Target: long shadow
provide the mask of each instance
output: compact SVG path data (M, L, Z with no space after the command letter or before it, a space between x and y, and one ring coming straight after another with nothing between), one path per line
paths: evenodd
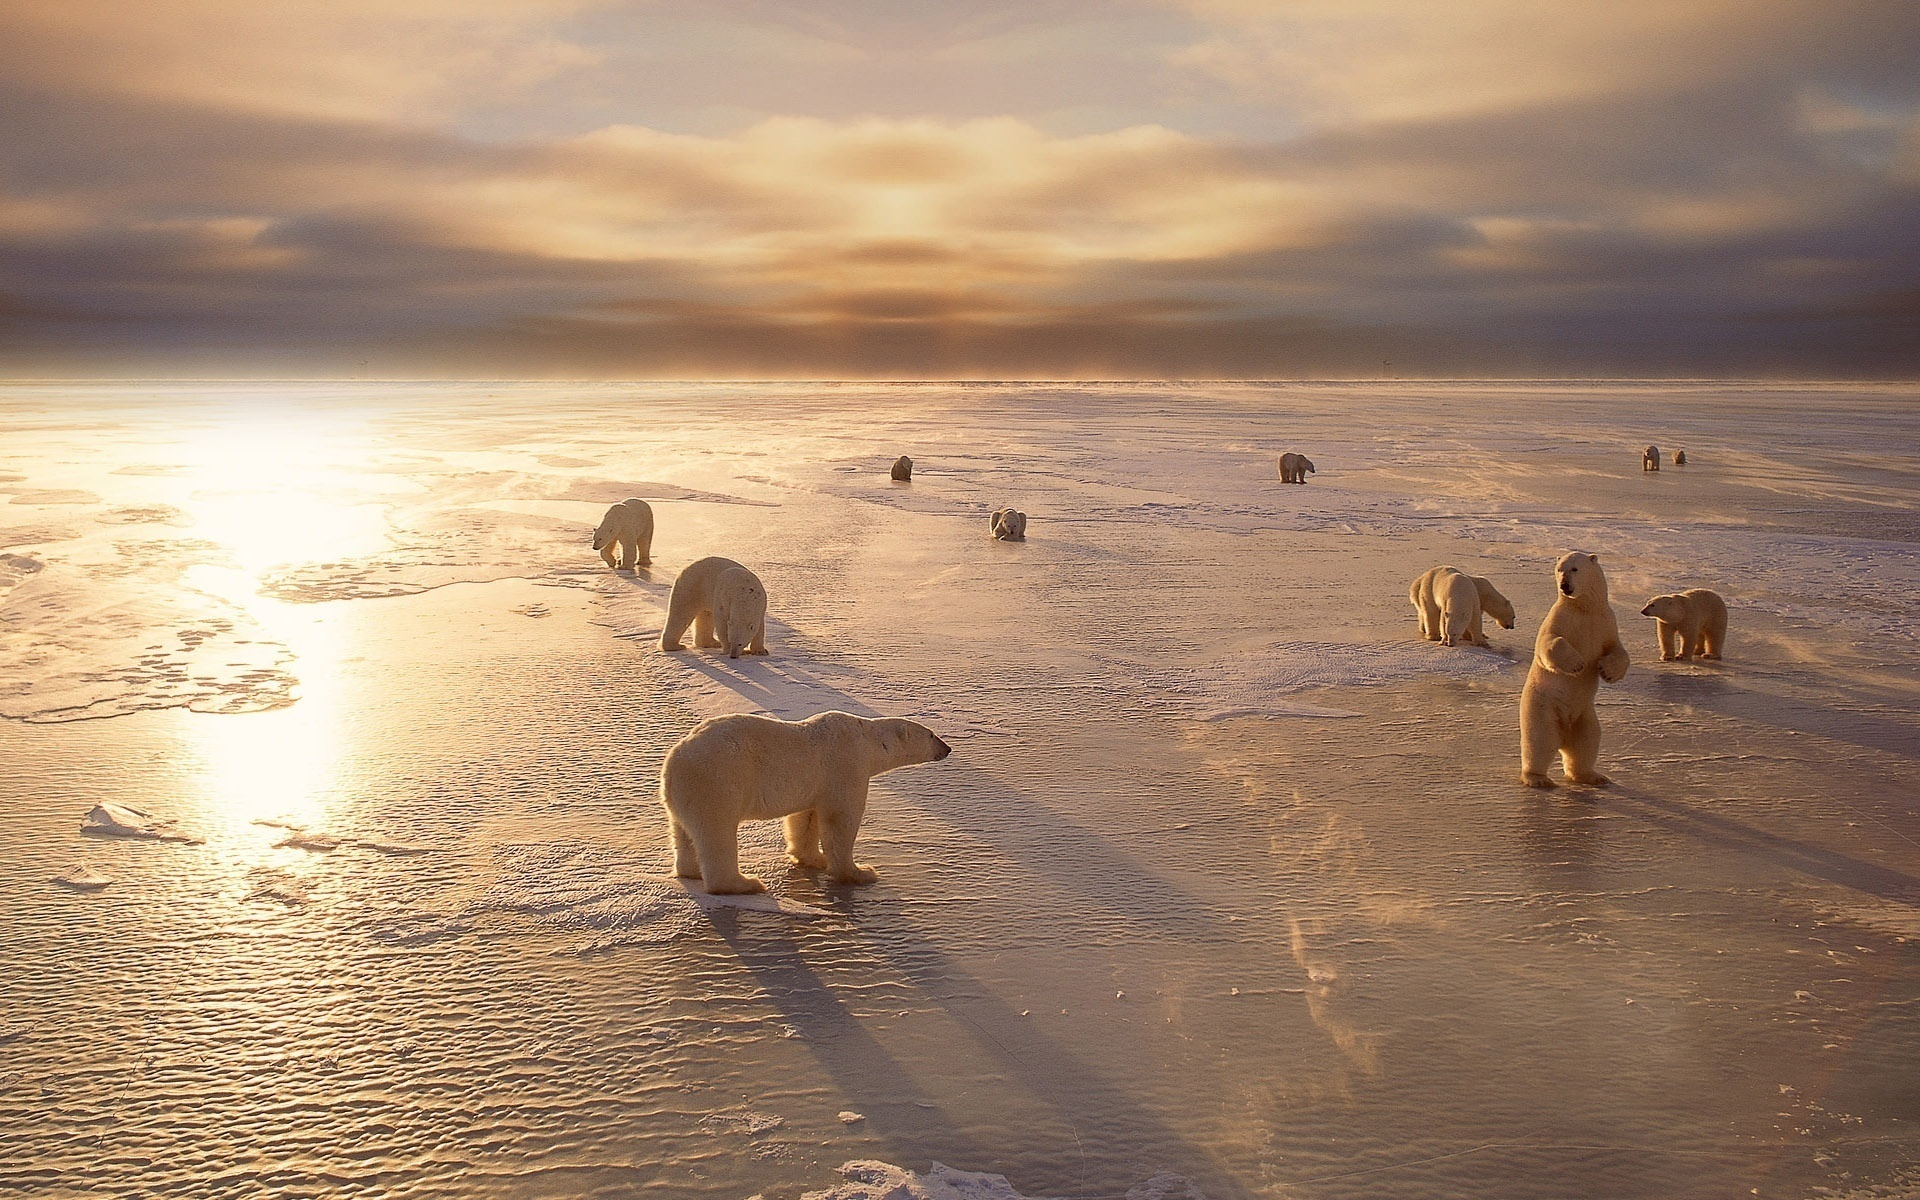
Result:
M1757 857L1772 864L1829 881L1897 903L1920 908L1920 877L1855 858L1840 852L1777 835L1742 822L1617 785L1592 795L1593 804L1646 818L1666 829Z
M855 894L830 888L826 902L853 918L854 935L957 1021L979 1032L981 1045L1004 1075L1051 1103L1080 1137L1080 1114L1096 1114L1104 1131L1102 1163L1134 1159L1142 1141L1209 1177L1210 1194L1248 1195L1210 1150L1193 1143L1086 1062L1043 1034L926 935L860 905ZM1076 900L1103 910L1106 919L1190 944L1218 944L1245 953L1245 943L1226 937L1224 916L1198 897L1150 873L1088 829L956 758L941 762L936 779L887 788L951 828L999 851L1005 863L1021 865L1052 887L1080 884ZM855 1051L845 1063L826 1062L828 1071L853 1094L882 1104L912 1087L898 1063L848 1016L790 938L764 944L726 929L717 913L716 926L796 1027L823 1041L845 1038ZM685 665L756 703L782 699L770 685L809 674L802 663L735 660L688 654ZM870 707L828 686L805 683L807 704L813 712L836 709L864 716L880 715ZM973 1146L975 1169L1005 1157ZM914 792L937 789L949 801L936 807ZM1108 882L1110 895L1084 886L1090 879Z
M727 943L790 1025L794 1026L843 1095L851 1097L869 1121L869 1128L902 1157L928 1152L925 1136L910 1140L901 1131L908 1123L888 1111L908 1105L934 1119L942 1115L937 1098L923 1092L913 1077L852 1014L805 960L801 946L784 919L743 920L739 909L706 909L715 930ZM931 1149L963 1163L993 1163L994 1153L977 1143L951 1119L941 1119L941 1144Z

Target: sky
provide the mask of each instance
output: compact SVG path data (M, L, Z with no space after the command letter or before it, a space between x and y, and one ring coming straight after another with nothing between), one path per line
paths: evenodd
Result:
M0 377L225 376L612 378L1237 378L1479 376L1920 377L1920 5L1908 0L1455 0L885 0L648 2L644 0L0 0Z

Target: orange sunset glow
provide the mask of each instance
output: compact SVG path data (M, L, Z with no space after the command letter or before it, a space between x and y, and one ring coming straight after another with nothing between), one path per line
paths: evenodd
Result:
M1128 3L697 5L551 0L121 4L0 4L0 356L12 376L155 373L377 375L944 377L1704 373L1894 375L1913 370L1920 218L1920 95L1911 70L1920 24L1913 6L1880 0L1547 6L1500 0L1444 7L1400 0L1136 0Z

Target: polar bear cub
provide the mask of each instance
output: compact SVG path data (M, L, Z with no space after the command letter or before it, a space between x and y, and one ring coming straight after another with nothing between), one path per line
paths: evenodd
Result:
M1656 596L1640 610L1642 615L1656 618L1662 661L1691 660L1696 656L1710 660L1719 660L1722 655L1727 625L1727 609L1722 597L1709 589L1690 589L1683 592ZM1680 644L1679 653L1675 649L1676 637Z
M620 551L619 569L633 569L637 564L641 566L651 565L650 550L654 529L654 515L649 505L640 498L629 498L608 508L593 536L593 549L598 552L609 568L616 567L614 552L617 545Z
M1520 701L1522 782L1531 787L1550 788L1556 786L1547 773L1554 753L1559 751L1569 781L1600 787L1611 781L1595 769L1601 736L1594 703L1600 681L1617 682L1628 672L1629 658L1620 641L1604 574L1595 555L1572 551L1554 565L1559 595L1538 632L1534 655Z
M741 713L705 720L669 751L662 767L660 792L674 846L674 876L701 879L708 894L739 894L765 891L763 882L738 870L738 827L742 821L784 818L787 853L794 865L811 870L825 869L834 883L871 884L876 872L855 862L852 849L866 808L870 778L899 767L947 758L952 748L923 725L897 717L872 719L835 711L792 722Z
M1515 611L1511 603L1486 578L1467 575L1450 565L1430 569L1417 578L1410 587L1409 598L1417 611L1421 636L1451 647L1463 641L1470 645L1488 646L1481 620L1482 613L1492 616L1503 629L1514 628Z
M990 533L995 540L1023 541L1028 518L1025 513L1013 508L994 510L990 517Z
M730 658L769 653L764 642L767 595L756 574L732 560L709 556L692 563L676 577L669 596L668 611L660 642L661 650L671 652L684 649L681 638L691 623L697 648L724 648Z
M1305 473L1317 473L1314 464L1305 456L1291 451L1281 455L1279 462L1280 478L1283 483L1305 484Z

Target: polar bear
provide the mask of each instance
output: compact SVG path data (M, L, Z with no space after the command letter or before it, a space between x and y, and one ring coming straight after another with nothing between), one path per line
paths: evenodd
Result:
M1690 589L1679 593L1656 596L1640 610L1642 615L1656 618L1662 661L1690 661L1696 656L1709 660L1719 660L1722 655L1727 625L1727 609L1722 597L1709 589ZM1680 641L1680 652L1675 652L1675 637Z
M670 592L667 617L660 641L661 650L671 652L685 649L680 639L691 623L698 648L725 648L729 657L768 654L764 641L767 598L763 585L754 573L732 560L709 556L692 563L677 576Z
M1531 787L1550 788L1556 786L1547 773L1555 750L1560 752L1569 781L1602 787L1611 781L1595 769L1601 734L1594 706L1599 681L1618 682L1628 672L1629 658L1619 639L1616 619L1608 601L1607 583L1597 556L1573 551L1561 557L1554 567L1560 593L1537 635L1534 656L1520 701L1522 782Z
M990 516L990 533L995 540L1023 541L1027 522L1026 514L1016 509L1008 508L994 511Z
M870 778L899 767L944 759L952 749L924 725L898 718L870 719L833 710L794 723L757 715L735 714L706 720L670 749L662 766L660 792L674 846L674 876L703 879L706 893L739 894L765 891L763 881L738 871L738 827L742 821L784 818L788 857L797 867L825 871L836 884L871 884L876 872L853 861L853 847L866 808Z
M1280 478L1283 483L1291 483L1304 484L1306 473L1317 473L1314 464L1306 456L1296 453L1288 452L1281 455L1279 462Z
M1661 454L1658 446L1648 445L1643 452L1643 471L1658 472L1661 468Z
M1686 466L1688 462L1687 456L1685 450L1675 450L1673 457L1673 463L1677 466Z
M654 517L650 506L640 498L629 498L610 507L593 534L593 549L598 552L610 569L616 566L614 554L617 545L620 550L619 569L633 569L636 565L651 566L650 550L654 529Z
M910 483L913 466L911 458L903 455L894 461L891 470L891 480Z
M1409 599L1416 609L1422 638L1452 646L1461 641L1474 645L1490 645L1482 630L1481 613L1493 616L1502 628L1513 629L1515 618L1513 606L1487 579L1468 575L1449 565L1430 569L1417 578L1410 587Z

